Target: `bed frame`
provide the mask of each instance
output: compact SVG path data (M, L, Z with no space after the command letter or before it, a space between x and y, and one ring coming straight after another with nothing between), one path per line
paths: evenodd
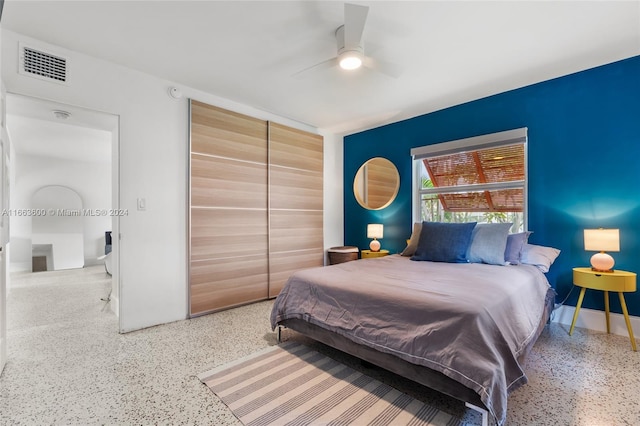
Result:
M489 412L477 393L469 388L441 373L426 367L410 363L390 354L380 352L372 348L357 344L344 337L303 320L295 319L289 319L279 322L277 329L277 341L281 342L281 327L289 328L319 342L387 370L439 392L464 402L467 407L480 413L482 417L482 426L488 426L490 417ZM524 351L518 362L522 364L547 323L554 305L555 293L551 288L546 296L545 305L545 311L541 322L538 327L535 337Z

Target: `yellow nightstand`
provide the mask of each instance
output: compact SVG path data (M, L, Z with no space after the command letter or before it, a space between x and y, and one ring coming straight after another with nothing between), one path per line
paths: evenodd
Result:
M382 249L377 252L374 252L370 250L361 250L361 257L362 259L369 258L374 258L383 257L389 255L389 251L387 250Z
M583 267L579 268L573 268L573 281L574 285L581 287L580 293L573 318L569 333L571 335L573 331L586 290L591 289L604 291L605 310L607 333L610 333L609 304L609 291L618 292L621 306L626 323L633 351L637 351L636 344L623 293L636 291L636 274L631 272L616 270L612 272L597 272L588 267Z

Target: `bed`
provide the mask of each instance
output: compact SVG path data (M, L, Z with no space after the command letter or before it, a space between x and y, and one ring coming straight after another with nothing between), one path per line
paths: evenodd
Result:
M275 329L283 326L463 401L469 406L485 413L483 423L489 419L501 426L506 420L507 395L527 381L523 368L525 359L549 318L555 294L542 271L538 267L526 264L503 266L479 263L452 263L410 260L407 256L394 255L381 258L367 259L298 271L292 275L276 300L271 315L271 326Z

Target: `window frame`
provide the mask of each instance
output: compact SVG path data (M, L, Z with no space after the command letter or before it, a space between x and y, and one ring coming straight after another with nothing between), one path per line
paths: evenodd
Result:
M516 129L499 132L412 148L410 152L412 157L412 222L422 222L422 194L436 194L470 192L475 192L493 189L523 188L523 204L522 209L523 231L528 231L528 128L524 127ZM489 183L462 185L454 187L444 187L423 189L421 183L421 163L424 158L448 155L465 152L512 145L523 144L524 150L524 180L495 183Z

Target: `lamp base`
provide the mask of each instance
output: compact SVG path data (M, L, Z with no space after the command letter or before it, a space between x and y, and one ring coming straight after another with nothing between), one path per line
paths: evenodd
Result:
M602 272L613 272L613 267L615 263L613 257L608 254L604 252L594 254L591 258L590 261L593 271Z
M370 242L370 249L372 252L376 252L380 251L381 245L379 241L375 239Z
M614 271L613 269L605 270L597 269L593 267L591 267L591 270L595 272L608 273L613 273Z

